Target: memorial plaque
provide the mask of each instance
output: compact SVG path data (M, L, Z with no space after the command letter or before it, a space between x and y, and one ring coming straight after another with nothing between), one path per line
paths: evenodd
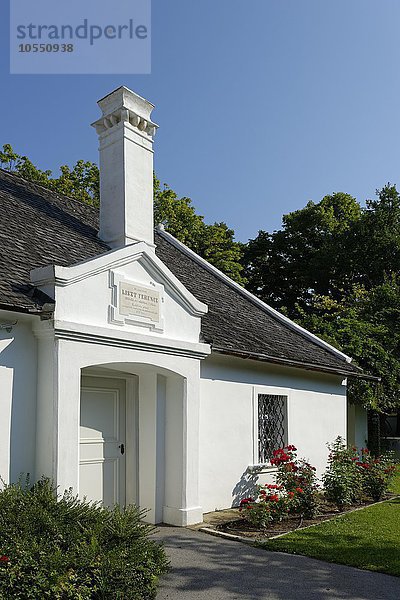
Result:
M136 316L148 319L155 323L160 322L160 293L156 289L120 281L119 288L119 314L127 316Z

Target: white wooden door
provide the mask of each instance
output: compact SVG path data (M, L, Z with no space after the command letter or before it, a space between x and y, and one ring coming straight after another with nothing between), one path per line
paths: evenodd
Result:
M84 377L82 380L80 422L80 450L79 493L80 497L92 501L99 501L107 506L124 505L126 493L126 462L125 458L126 430L126 397L125 384L123 380L99 377Z

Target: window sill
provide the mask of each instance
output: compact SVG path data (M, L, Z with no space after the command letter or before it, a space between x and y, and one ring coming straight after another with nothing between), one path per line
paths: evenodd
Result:
M277 471L277 467L268 463L264 463L266 464L257 464L249 465L247 469L251 473L268 473L275 472Z

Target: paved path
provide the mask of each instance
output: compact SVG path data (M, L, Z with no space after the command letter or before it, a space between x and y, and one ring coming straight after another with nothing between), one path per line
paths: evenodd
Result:
M269 552L236 542L214 537L204 533L186 529L164 526L154 536L164 543L172 568L169 574L164 578L156 600L351 600L400 600L400 578L360 570L349 567L331 564L304 557Z

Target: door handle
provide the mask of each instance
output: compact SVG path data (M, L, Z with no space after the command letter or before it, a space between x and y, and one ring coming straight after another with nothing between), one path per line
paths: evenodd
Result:
M119 445L120 451L122 456L123 454L124 456L125 450L125 448L123 443Z

